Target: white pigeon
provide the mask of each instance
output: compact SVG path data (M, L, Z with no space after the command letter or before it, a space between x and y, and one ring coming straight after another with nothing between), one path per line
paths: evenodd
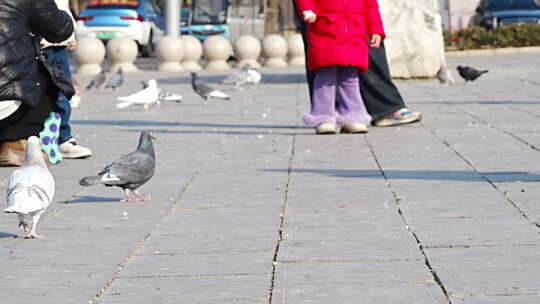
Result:
M248 86L249 88L261 82L262 76L260 72L260 71L254 68L249 68L249 65L245 71L243 68L243 72L244 73L240 74L240 79L235 83L234 88L237 90L243 87L244 86Z
M144 105L144 107L147 111L151 106L154 106L160 103L159 96L160 91L157 85L157 81L153 79L148 81L148 86L142 90L128 96L120 97L117 99L122 102L116 104L116 108L122 109L135 104Z
M6 213L17 213L19 220L19 227L23 226L24 230L28 233L25 238L42 238L36 232L36 226L41 216L53 199L55 190L55 182L45 163L40 147L39 139L33 136L28 139L25 155L25 159L23 165L12 173L8 182L7 193L7 203L8 207L3 211ZM28 223L27 216L31 216L31 224Z
M159 92L158 97L159 101L168 101L180 103L181 102L183 97L181 95L173 93L170 92L162 89L159 89ZM149 82L147 81L142 81L142 83L143 89L147 88Z

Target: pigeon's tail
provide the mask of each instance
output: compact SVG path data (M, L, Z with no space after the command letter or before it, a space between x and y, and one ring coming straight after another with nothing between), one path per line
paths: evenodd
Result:
M215 91L209 92L211 93L207 95L212 98L228 100L230 99L229 96L222 92L217 90L213 90Z
M5 209L4 210L3 212L6 213L15 213L17 212L15 208L15 206L11 206Z
M131 101L123 101L125 102L121 102L117 104L116 105L117 108L122 109L127 107L133 104L132 103ZM120 101L120 98L119 99Z
M482 70L481 72L480 70L480 75L490 72L487 70Z
M82 178L79 182L79 184L82 186L90 186L98 184L101 181L102 177L100 176L89 176Z

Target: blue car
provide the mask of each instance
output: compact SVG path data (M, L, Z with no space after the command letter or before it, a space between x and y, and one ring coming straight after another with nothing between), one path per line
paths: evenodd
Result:
M201 41L203 41L208 37L212 35L221 35L228 39L230 39L229 25L227 23L227 16L229 1L227 0L192 0L192 11L191 22L189 26L189 34L196 37Z
M161 10L153 0L91 0L87 5L86 9L81 11L77 19L77 24L76 35L79 37L90 36L95 37L106 42L111 39L117 37L126 37L132 39L137 42L140 51L143 56L147 57L151 55L158 40L163 36L165 25L165 20Z
M477 9L480 21L480 26L490 29L503 25L518 24L540 24L540 7L535 0L482 0Z

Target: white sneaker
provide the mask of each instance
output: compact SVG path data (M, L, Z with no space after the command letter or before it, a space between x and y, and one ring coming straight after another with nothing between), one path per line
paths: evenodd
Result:
M86 158L91 156L92 154L91 150L87 148L78 145L74 138L71 139L59 145L59 150L62 154L62 157L67 159L71 159Z
M324 122L316 126L316 134L322 135L325 134L335 134L336 132L336 125L333 124L328 122Z
M366 125L358 122L354 122L354 123L344 125L341 129L341 133L350 133L354 134L361 133L367 133L368 131L368 129Z

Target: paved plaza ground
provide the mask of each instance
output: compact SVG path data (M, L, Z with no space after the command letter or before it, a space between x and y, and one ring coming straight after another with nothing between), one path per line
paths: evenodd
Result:
M441 88L435 80L396 81L410 107L423 112L424 120L418 124L387 128L371 128L366 135L315 136L313 129L302 126L298 117L308 110L307 91L302 68L264 69L263 83L251 90L236 92L229 86L217 84L225 74L202 73L202 79L231 94L231 101L214 101L204 105L191 89L187 73L176 74L147 71L129 75L124 86L114 91L86 91L80 108L74 110L72 124L80 143L93 149L94 156L85 160L67 160L50 168L57 181L57 194L37 230L47 238L26 241L14 215L0 214L0 303L196 303L227 304L231 303L410 304L519 304L540 303L540 186L540 80L538 53L473 57L448 57L452 71L460 63L491 70L475 83ZM134 150L141 130L152 129L158 137L155 143L158 165L154 178L140 190L143 194L152 196L152 201L141 203L121 203L122 190L99 186L84 188L77 184L81 177L98 172L109 160ZM183 103L164 103L148 112L140 108L115 109L116 97L126 95L140 87L140 80L156 78L162 87L184 96ZM4 192L7 179L14 168L0 168L0 191ZM90 77L77 77L84 86Z

